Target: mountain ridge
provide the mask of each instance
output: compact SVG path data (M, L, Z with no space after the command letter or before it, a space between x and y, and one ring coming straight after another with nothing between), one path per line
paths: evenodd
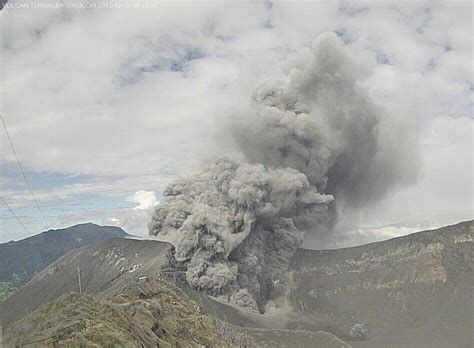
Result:
M283 310L262 315L237 308L188 287L180 281L183 272L173 258L174 249L170 244L158 241L115 238L71 251L48 267L5 302L1 313L7 325L39 307L77 289L77 265L83 270L83 292L104 298L120 292L127 285L137 282L139 276L160 279L164 277L180 285L190 299L200 304L205 313L222 321L235 325L251 335L259 335L259 341L263 346L284 337L287 341L305 348L315 332L328 332L355 346L417 345L450 346L469 345L472 341L468 328L473 325L469 302L472 298L473 248L474 221L466 221L458 224L364 245L336 250L317 250L299 249L292 258L288 274L290 278L285 298L279 300Z
M8 282L17 287L21 287L25 284L37 273L70 250L114 237L128 237L129 235L119 227L111 226L102 226L91 223L85 223L59 229L51 229L18 241L11 241L0 244L0 264L2 264L0 271L0 282Z

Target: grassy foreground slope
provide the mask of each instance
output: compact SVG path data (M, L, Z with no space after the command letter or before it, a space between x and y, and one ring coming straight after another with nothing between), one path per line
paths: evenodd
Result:
M107 298L90 295L80 295L76 293L61 296L52 302L34 311L17 322L5 332L4 347L30 346L45 347L220 347L332 347L337 348L350 346L330 333L324 332L315 332L245 328L230 324L205 313L200 304L190 299L182 289L171 282L160 279L151 279L146 282L136 282L128 286L120 292Z
M152 280L145 283L133 283L118 294L105 299L90 295L81 295L74 293L62 296L49 304L42 307L19 321L5 333L4 343L7 347L33 343L39 346L73 346L96 347L112 346L123 347L198 347L202 346L213 347L228 347L239 342L244 346L247 339L245 335L222 335L219 331L220 327L213 318L202 313L198 304L192 301L176 286L168 282L160 280Z

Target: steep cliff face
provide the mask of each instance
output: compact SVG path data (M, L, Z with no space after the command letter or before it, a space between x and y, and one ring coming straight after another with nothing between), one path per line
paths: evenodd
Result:
M319 329L323 328L349 340L361 340L389 344L420 344L455 345L472 343L471 331L472 326L473 246L474 225L472 221L432 231L426 231L403 237L353 248L323 251L299 250L292 260L292 270L293 286L290 291L291 302L297 313L294 317L298 318L290 325L294 328Z

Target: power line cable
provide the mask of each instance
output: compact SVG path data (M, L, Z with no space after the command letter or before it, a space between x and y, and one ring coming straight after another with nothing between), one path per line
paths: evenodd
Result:
M0 197L0 198L10 211L15 218L27 233L30 234L29 230L26 227L20 219L9 205L3 197Z
M18 156L15 149L12 141L7 128L6 124L2 115L0 115L1 120L7 136L12 149L14 155L17 161L18 166L23 177L27 185L28 189L31 194L38 209L44 221L45 225L46 228L50 228L43 213L34 194L27 178L24 171Z

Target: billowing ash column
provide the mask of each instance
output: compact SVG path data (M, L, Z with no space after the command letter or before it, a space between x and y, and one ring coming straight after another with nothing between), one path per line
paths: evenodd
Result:
M174 238L176 250L175 256L178 261L187 263L186 281L194 288L203 290L213 295L223 295L239 305L262 309L273 284L281 278L280 273L286 269L290 258L303 240L303 234L296 225L327 215L327 205L333 200L332 196L318 193L317 189L309 183L305 175L293 169L267 169L261 164L240 163L226 158L221 158L201 172L170 185L164 193L165 202L157 206L149 226L150 234Z
M150 234L172 241L176 248L176 258L186 266L186 279L190 286L216 296L223 296L234 303L263 311L267 300L280 296L290 258L303 241L304 233L321 233L330 230L340 206L355 208L380 199L394 186L412 182L417 173L417 155L413 131L403 118L395 119L372 102L359 84L370 72L370 60L354 59L333 34L323 34L315 40L310 48L303 49L286 66L287 80L264 82L254 93L253 102L254 114L236 116L228 132L247 162L222 157L200 172L176 181L165 190L163 203L157 206L149 226ZM405 142L393 141L403 134Z

